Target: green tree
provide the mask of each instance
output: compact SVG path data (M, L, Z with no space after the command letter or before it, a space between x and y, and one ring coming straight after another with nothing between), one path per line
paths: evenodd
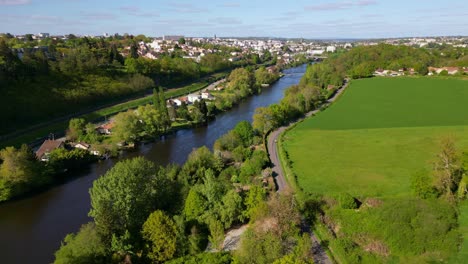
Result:
M461 177L461 164L459 156L456 149L455 144L453 139L449 137L446 137L441 139L441 151L437 155L437 157L434 163L434 168L435 184L440 193L444 194L448 200L454 199L453 194L456 190L458 186L457 185Z
M65 238L59 250L55 251L55 259L54 264L98 264L108 262L107 254L107 250L100 238L93 223L89 223L82 226L77 234L68 234Z
M233 70L229 76L228 79L227 89L234 92L239 93L242 98L246 97L248 95L253 93L253 89L255 84L255 79L254 74L250 71L244 68L238 68L234 70Z
M209 240L211 243L214 249L221 250L222 248L223 243L224 239L224 228L222 223L218 220L214 219L210 221L209 226L210 233Z
M80 138L84 135L85 125L86 127L86 121L82 118L74 118L69 121L69 126L67 132L67 139L74 141Z
M251 145L254 135L254 131L252 126L250 122L244 120L237 123L238 124L234 127L233 131L239 135L242 141L244 146L246 147Z
M139 57L138 52L138 47L136 42L133 42L130 47L130 56L129 54L130 58L131 58L135 59Z
M166 215L163 211L157 210L151 214L143 225L142 234L143 238L150 243L147 245L148 251L148 257L152 260L156 262L163 262L172 258L176 252L177 230L176 225L173 220Z
M417 196L423 199L433 198L437 197L437 191L432 184L432 180L430 177L428 172L424 170L422 170L414 174L411 180L411 187L413 191L416 195Z
M161 118L161 113L154 107L150 105L147 105L143 106L139 106L137 110L138 116L142 122L143 129L148 135L155 136L159 135L162 129Z
M275 121L274 113L270 107L259 107L258 109L257 107L253 116L253 128L258 131L264 135L267 133L276 126Z
M266 192L263 188L259 187L261 186L253 185L248 192L248 194L244 202L246 208L244 212L243 211L244 217L249 219L255 216L255 215L264 202L266 197Z
M234 190L230 190L223 196L222 201L222 206L220 209L221 220L224 225L224 228L230 228L233 224L239 221L241 222L245 219L242 213L244 209L243 204L243 200L239 193Z
M90 190L91 202L91 209L88 216L93 217L100 235L109 244L113 235L117 239L125 238L125 233L128 232L131 240L138 240L141 227L148 217L150 213L158 209L164 209L172 202L168 199L169 181L162 175L158 174L154 164L140 157L132 159L121 161L112 168L103 176L94 181L93 186Z
M131 142L135 142L139 136L142 129L142 125L138 118L132 109L127 111L117 114L114 119L114 127L112 131L112 135L115 140L118 141Z
M24 193L34 187L41 186L49 182L50 178L44 174L44 169L41 163L36 158L33 152L27 145L23 144L19 149L12 147L8 147L0 151L0 159L2 162L0 165L0 201L5 201L11 199L11 198Z
M205 198L200 192L195 189L197 188L191 188L186 199L184 207L184 214L187 220L197 220L200 216L204 214L206 209L207 209L207 202Z

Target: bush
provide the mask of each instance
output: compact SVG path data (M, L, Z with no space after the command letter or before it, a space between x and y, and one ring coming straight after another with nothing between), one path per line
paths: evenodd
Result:
M354 197L353 197L347 193L343 193L345 194L341 194L338 199L339 201L340 207L344 209L357 209L358 207L358 205Z

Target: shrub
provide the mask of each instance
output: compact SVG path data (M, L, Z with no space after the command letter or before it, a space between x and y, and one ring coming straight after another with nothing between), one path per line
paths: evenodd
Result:
M338 199L339 201L340 207L344 209L357 209L358 207L358 205L354 197L347 193L343 193L345 194L341 194Z

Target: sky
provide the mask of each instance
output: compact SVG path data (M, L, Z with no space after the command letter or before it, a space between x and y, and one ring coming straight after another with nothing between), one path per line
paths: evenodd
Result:
M156 37L166 35L183 35L189 37L210 37L216 35L220 37L278 37L315 39L340 38L381 38L400 37L468 35L468 0L336 0L303 0L238 0L222 1L211 0L181 1L159 0L0 0L0 32L16 34L35 33L95 35L125 33L136 35L143 34Z

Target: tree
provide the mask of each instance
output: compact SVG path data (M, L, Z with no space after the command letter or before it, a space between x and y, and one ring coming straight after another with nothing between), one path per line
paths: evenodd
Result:
M142 234L143 238L149 243L147 246L148 253L148 257L152 260L156 262L163 262L172 258L176 251L177 233L177 229L176 225L173 220L166 215L163 211L157 210L151 214L143 225Z
M162 175L158 174L154 164L141 157L120 161L103 176L94 181L93 186L90 190L91 202L91 209L88 216L93 217L98 231L100 235L106 243L110 242L113 235L117 240L125 237L125 233L129 231L130 240L138 240L141 227L148 217L150 213L158 209L165 209L167 205L171 203L168 199L169 181Z
M260 207L265 200L266 196L266 193L264 189L259 186L255 185L253 185L248 192L248 194L244 201L244 203L246 208L243 213L245 218L250 218L254 217Z
M270 232L265 232L254 230L250 228L243 234L241 240L240 247L235 253L235 259L238 261L235 263L246 264L261 264L272 263L283 255L284 251L281 239Z
M224 238L224 228L222 223L218 220L212 219L209 224L209 228L210 232L209 240L214 248L218 250L221 250L223 244Z
M155 136L159 135L159 133L162 129L161 118L161 113L154 107L150 105L144 105L146 106L142 106L138 107L137 112L138 112L138 116L142 122L143 129L148 135Z
M138 118L132 110L128 110L128 111L117 114L114 119L114 127L112 133L113 137L118 141L129 142L134 142L138 138L140 133L142 130L142 125Z
M423 170L414 174L411 181L411 187L413 191L416 195L417 196L423 199L433 198L437 197L437 191L432 184L432 180L429 175L429 173L424 170Z
M69 121L69 127L67 131L67 139L71 140L73 141L78 139L84 135L85 125L86 127L86 121L82 118L74 118Z
M244 68L238 68L234 70L233 70L229 76L228 79L227 89L239 93L242 98L246 97L247 95L252 94L254 85L255 83L255 79L254 74L250 71Z
M0 165L0 201L5 201L10 199L15 196L22 194L28 191L33 187L37 186L41 186L49 182L50 178L44 174L44 169L41 163L36 158L33 152L27 145L23 144L19 149L12 147L8 147L0 151L0 159L2 162Z
M244 216L242 215L243 207L243 200L241 196L234 190L229 190L226 194L222 199L222 206L220 210L221 220L224 225L224 228L228 228L232 226L232 224L238 221L244 221Z
M195 189L197 188L191 188L185 202L184 209L184 214L187 220L197 220L200 216L204 214L206 209L207 209L207 202L206 200L200 192Z
M137 59L139 57L138 52L138 47L136 42L133 42L130 47L130 58Z
M93 223L89 223L82 226L77 234L68 234L65 238L59 250L55 251L55 259L54 264L95 264L104 263L109 261L106 256L107 254L107 250L100 238Z
M461 177L461 166L459 157L453 139L449 137L441 139L441 151L437 154L437 158L434 164L434 168L435 184L440 193L444 194L448 200L452 200L453 196L453 192L457 190L457 185Z
M246 147L251 145L254 135L254 131L252 126L250 122L244 120L237 123L238 124L234 127L233 131L239 135L242 141L244 146Z
M255 113L253 116L253 128L255 129L264 135L274 128L276 124L275 123L274 113L270 107L258 107L260 108L256 108Z
M181 45L186 44L186 42L185 38L181 37L180 39L179 37L178 43Z

